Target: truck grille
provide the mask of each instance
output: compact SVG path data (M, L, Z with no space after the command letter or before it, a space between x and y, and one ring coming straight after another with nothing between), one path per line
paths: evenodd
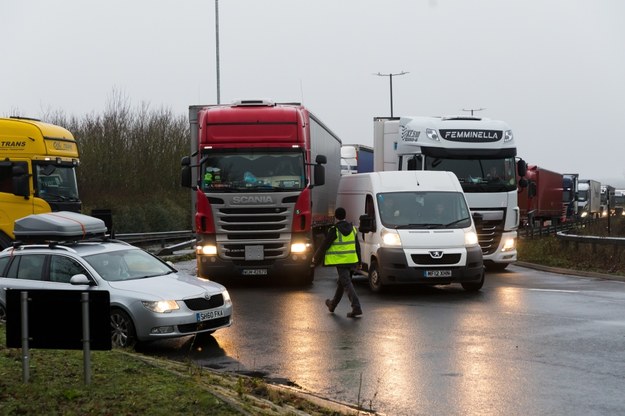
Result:
M483 255L488 255L494 253L497 249L500 243L501 237L503 232L504 220L491 220L487 221L483 221L475 224L477 232L479 245L481 246Z
M288 206L260 207L218 207L214 207L215 220L218 236L218 253L221 258L236 261L245 261L246 246L254 245L263 247L263 260L273 260L287 257L290 251L290 236L292 225L292 208Z

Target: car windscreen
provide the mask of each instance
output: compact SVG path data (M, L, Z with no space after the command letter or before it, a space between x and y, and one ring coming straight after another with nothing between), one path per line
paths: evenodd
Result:
M136 279L164 275L175 271L166 264L143 250L135 249L128 250L120 250L86 256L84 258L97 272L102 278L108 281L116 281Z

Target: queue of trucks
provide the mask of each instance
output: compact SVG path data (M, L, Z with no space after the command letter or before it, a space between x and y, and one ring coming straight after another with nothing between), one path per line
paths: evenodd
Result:
M433 284L461 283L466 290L479 290L484 282L484 268L500 270L517 260L516 244L518 227L550 224L623 212L625 192L592 180L580 179L578 174L561 174L520 160L511 128L503 121L470 116L430 117L374 117L373 122L373 147L357 144L346 144L306 107L298 103L277 103L266 100L242 100L226 105L198 105L189 107L191 146L189 155L182 159L181 183L192 190L192 216L198 276L221 281L270 277L307 284L314 280L314 268L309 267L316 246L333 223L336 206L348 207L349 220L358 226L365 274L373 291L380 291L383 286L408 283ZM79 162L77 145L70 132L61 127L26 118L0 118L0 245L7 248L14 239L13 221L30 214L62 210L79 212L81 208L76 181L76 168ZM448 210L446 218L434 218L438 204ZM398 205L391 212L386 203Z

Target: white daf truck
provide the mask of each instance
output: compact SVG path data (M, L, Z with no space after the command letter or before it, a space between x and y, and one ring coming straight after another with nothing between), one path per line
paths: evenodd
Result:
M487 268L501 270L517 260L516 242L520 216L517 198L518 187L526 186L525 176L527 165L523 160L516 161L517 148L510 127L503 121L467 116L451 116L447 117L420 117L374 118L374 171L402 170L449 171L455 173L464 191L475 222L479 241Z
M337 205L346 209L347 220L358 227L363 270L368 276L370 288L375 292L381 291L385 286L406 284L445 285L459 282L466 291L479 291L484 284L484 271L482 251L479 245L473 220L461 186L456 176L452 172L429 171L388 171L347 175L340 178Z

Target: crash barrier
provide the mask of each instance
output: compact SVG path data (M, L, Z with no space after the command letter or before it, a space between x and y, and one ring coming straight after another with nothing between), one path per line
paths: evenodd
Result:
M570 231L585 227L603 219L588 218L580 219L576 221L572 221L550 225L526 226L518 229L518 234L520 238L537 238L551 235L555 235L559 232L570 232Z
M559 232L556 235L557 239L563 243L567 248L570 243L574 244L576 250L578 250L580 244L586 244L591 246L592 253L596 253L598 245L609 246L613 246L614 256L618 253L619 248L625 247L625 238L613 237L585 236L575 235Z

